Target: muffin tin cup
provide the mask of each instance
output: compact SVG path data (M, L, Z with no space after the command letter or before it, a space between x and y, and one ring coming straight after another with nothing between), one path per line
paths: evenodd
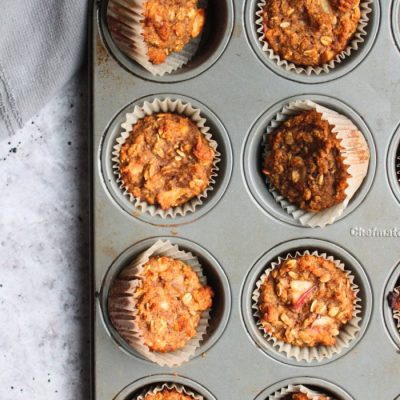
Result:
M272 132L283 120L288 118L283 114L288 112L288 105L297 103L306 104L310 101L319 105L325 110L333 110L341 116L346 117L346 121L351 121L359 129L366 140L370 156L367 174L360 187L352 197L346 207L342 209L332 222L337 222L353 212L364 200L371 188L375 177L377 161L375 142L372 133L362 117L350 107L339 100L328 96L309 94L289 98L276 103L259 117L251 127L246 137L242 152L242 165L243 177L250 195L261 210L284 222L295 226L308 228L313 225L302 223L299 219L303 214L307 217L307 213L284 201L283 205L288 205L287 209L283 208L281 202L277 201L266 182L265 176L262 172L265 153L265 139L268 132ZM292 212L298 211L297 219L293 217ZM333 211L328 208L328 212ZM286 201L281 197L280 200Z
M162 383L164 384L159 384L152 387L148 389L145 389L142 394L138 396L136 400L145 400L145 397L149 394L156 394L160 392L165 389L174 390L176 390L178 393L183 394L189 396L195 400L204 400L204 397L200 395L193 392L182 385L177 384L173 383Z
M144 40L142 22L144 18L143 10L147 0L109 0L108 9L108 22L112 36L118 47L128 56L134 60L153 75L162 76L176 71L189 62L196 52L200 43L201 35L193 39L179 52L170 54L164 63L158 65L151 63L147 55L148 47ZM207 2L203 5L206 6Z
M400 50L400 0L393 0L391 10L391 15L392 31L395 42L399 50Z
M387 160L387 176L393 193L398 201L400 202L400 126L398 126L390 143L388 151Z
M367 275L357 259L341 247L333 243L313 238L304 238L281 243L264 254L257 260L248 273L241 290L241 309L243 322L249 337L256 347L269 357L284 364L302 367L317 367L331 363L349 353L362 339L368 327L372 311L372 291ZM258 289L257 284L266 272L268 266L276 262L279 258L283 259L292 254L303 254L307 251L320 254L327 254L335 260L340 260L345 266L345 271L350 272L349 276L354 278L354 284L358 286L359 291L357 295L358 300L357 304L357 332L351 340L343 339L348 343L344 346L340 346L339 351L331 351L328 355L320 354L318 348L311 348L314 358L299 359L299 354L290 357L287 352L281 351L279 347L275 345L274 340L269 339L260 327L259 320L255 314L255 306L256 302L253 298L254 292ZM290 351L293 346L288 346ZM340 331L343 332L343 326Z
M297 393L301 393L306 394L307 398L310 400L320 400L320 396L323 395L323 394L310 389L307 387L303 385L295 385L289 384L288 386L281 389L268 397L268 400L279 400L286 399L289 395Z
M358 50L360 46L364 41L367 34L366 28L369 22L369 16L372 12L371 5L373 1L369 0L361 1L360 6L361 15L357 29L354 36L345 50L340 53L332 60L328 63L315 67L310 66L304 67L299 66L287 60L283 59L270 48L269 44L264 35L263 20L262 14L266 4L266 0L261 0L257 5L256 20L257 32L259 36L259 40L262 44L262 49L271 62L284 69L288 72L293 71L297 74L304 74L308 76L314 74L318 76L323 73L328 73L344 60L345 58L350 57L352 53Z
M314 397L308 397L314 400L319 400L318 393L326 396L331 400L354 400L351 396L340 387L328 381L312 377L298 377L296 378L292 378L286 379L271 386L266 389L257 396L254 400L275 400L284 398L284 396L293 393L293 389L304 388L299 392L306 393L308 396L311 392Z
M112 155L113 169L117 179L116 181L123 195L127 197L139 214L148 213L153 217L157 216L163 219L169 218L182 217L194 211L203 204L208 195L214 188L219 171L219 164L221 160L221 155L218 151L218 145L209 132L210 128L207 125L207 120L201 116L201 110L194 107L190 103L186 103L179 99L172 100L168 97L164 99L155 98L152 102L145 101L142 106L134 108L133 113L126 113L126 120L122 125L123 130L120 137L116 139L116 144L114 145ZM120 174L120 151L122 146L130 135L132 128L138 121L146 116L152 115L161 112L168 112L175 113L186 116L192 120L207 140L210 146L215 152L213 166L209 180L209 184L205 191L191 199L182 205L165 210L155 205L151 205L140 199L133 196L125 186Z
M112 2L116 4L127 4L136 3L140 4L145 0L101 0L99 7L99 30L103 41L109 52L116 61L128 71L139 77L149 81L164 83L179 82L194 78L211 68L220 58L226 49L231 38L234 26L235 18L233 0L222 0L214 4L206 10L206 23L202 33L196 38L191 40L186 46L183 52L171 54L168 58L168 63L173 64L169 67L166 63L160 66L156 66L147 61L147 51L142 59L150 69L161 70L157 75L152 73L133 58L131 40L132 35L143 44L143 40L139 37L129 27L132 23L131 18L123 24L123 29L117 28L122 25L115 19L109 24L109 10L108 5ZM129 9L124 11L124 20L132 13ZM139 18L142 8L137 7L135 18ZM209 1L201 0L199 7L203 8ZM164 68L176 68L167 73L161 72ZM119 15L118 8L115 17ZM123 31L122 35L116 31ZM188 55L191 59L187 62ZM171 63L174 58L175 64ZM128 27L124 25L128 22Z
M165 241L159 240L146 251L140 254L129 266L122 270L116 281L117 285L111 289L113 294L120 293L120 297L119 301L109 301L109 308L111 304L119 310L109 311L110 318L114 326L121 334L128 343L139 353L147 359L161 366L166 366L171 368L179 366L188 361L195 353L207 331L210 317L209 311L203 312L196 330L196 335L188 341L184 348L173 352L163 353L151 351L145 343L142 333L137 329L135 320L137 317L135 291L141 287L141 281L143 277L143 265L148 262L150 257L155 256L163 256L183 261L189 265L197 275L200 281L203 286L207 284L207 280L203 273L202 268L197 257L190 253L180 250L177 245L172 245L170 241Z
M334 206L319 212L308 212L303 210L287 201L273 186L269 184L266 178L266 182L273 197L282 207L288 214L292 215L294 219L299 221L303 226L316 227L324 227L335 222L341 216L351 200L361 185L368 171L369 161L370 156L367 142L362 134L350 119L334 111L320 105L310 100L297 100L285 105L268 126L264 137L265 153L268 151L267 144L267 135L272 133L287 119L303 111L315 109L321 115L323 120L328 121L333 133L336 134L342 148L341 153L345 165L348 165L348 172L350 176L347 180L347 187L345 191L346 196L344 201Z
M354 277L351 272L345 269L345 265L340 261L324 253L304 251L305 252L296 252L293 257L290 253L284 258L278 257L277 261L272 262L271 265L260 278L257 282L252 296L253 304L252 308L255 310L254 315L257 321L257 325L267 341L271 342L273 346L280 352L286 354L287 357L296 359L296 361L304 361L309 363L315 360L319 362L325 359L330 359L336 354L338 354L353 341L360 330L360 323L361 319L359 316L361 308L361 300L358 296L359 290L358 286L354 282ZM332 346L304 347L294 346L278 340L271 335L265 332L260 320L261 316L259 312L258 302L260 295L260 288L271 272L277 268L281 263L291 258L301 257L299 256L310 255L320 257L335 263L336 267L343 271L346 275L350 282L352 290L355 295L353 303L353 312L352 319L345 325L340 328L340 332L336 339L336 344Z
M162 374L160 375L150 375L131 383L119 392L112 400L139 400L143 399L143 396L153 390L161 387L174 388L186 394L193 395L195 400L217 400L208 390L198 383L188 378L178 375Z
M119 255L110 266L102 280L102 284L99 299L99 307L104 328L106 332L113 341L123 352L137 360L147 361L149 364L157 362L148 358L149 354L154 358L158 355L148 351L147 346L142 346L142 341L138 340L143 353L133 346L123 337L113 324L110 317L108 304L109 300L109 295L115 282L123 271L130 267L140 258L144 255L148 257L155 244L163 244L161 249L167 250L167 254L172 255L178 251L178 255L196 265L197 271L202 280L206 277L208 285L212 287L215 293L212 306L208 312L210 317L204 313L203 318L207 317L207 328L204 332L196 331L202 335L198 347L195 343L195 353L190 355L190 360L195 358L208 351L216 344L225 330L231 313L231 292L228 279L220 263L205 249L199 245L189 240L177 237L161 236L143 240L134 244ZM136 286L138 277L133 276L131 289L132 293ZM130 309L134 310L134 303L129 301ZM184 355L186 359L186 347ZM137 340L134 334L133 339Z

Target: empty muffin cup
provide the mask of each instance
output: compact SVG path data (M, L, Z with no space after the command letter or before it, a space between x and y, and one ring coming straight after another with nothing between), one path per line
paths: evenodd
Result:
M201 33L190 39L180 52L171 52L162 63L156 64L151 61L149 55L149 46L146 42L144 36L144 29L143 22L145 18L145 8L148 0L109 0L107 12L107 17L109 30L113 39L119 48L129 57L134 60L153 75L161 76L174 72L189 62L196 52L199 46L201 38ZM204 21L204 9L207 5L207 1L203 0L198 12L199 16L189 18L194 18L193 29L197 27L201 30L201 23L200 19ZM173 9L169 9L165 18L174 20L178 17ZM159 35L165 35L165 33L159 29ZM158 41L153 38L153 42Z
M146 251L142 253L128 266L122 270L111 286L108 299L108 314L113 325L118 332L131 347L147 359L161 366L176 367L188 361L195 353L206 333L210 317L209 309L201 312L200 318L196 327L196 335L185 341L184 346L172 351L152 351L145 341L144 333L139 326L139 311L137 307L144 278L144 267L151 257L166 257L170 260L181 261L191 268L196 275L202 288L206 287L207 282L198 259L189 252L182 251L175 245L168 241L159 240ZM163 293L160 293L160 299L168 305L168 301ZM183 296L182 301L188 296L190 301L192 293L188 293Z
M328 73L347 58L350 57L353 52L357 51L364 41L367 34L367 26L369 22L369 17L372 10L371 5L372 7L373 0L365 0L360 2L360 16L356 30L345 49L336 55L337 56L328 62L324 63L319 66L302 66L286 60L283 58L272 49L265 36L264 27L264 19L263 14L267 3L266 0L262 0L257 3L256 20L256 27L258 35L258 38L262 45L262 49L268 58L277 65L283 68L287 71L291 71L297 74L303 74L307 76L314 75L319 75L323 73ZM280 26L284 29L289 27L290 23L283 21ZM330 9L329 2L323 2L323 7ZM330 40L329 37L324 40ZM328 42L323 45L329 45ZM320 39L323 40L325 36ZM287 27L285 24L289 24Z
M367 174L369 165L370 154L367 142L360 130L354 124L350 119L332 110L322 106L310 100L298 100L291 102L282 109L269 124L263 137L264 159L270 151L268 143L268 135L273 133L285 121L305 111L314 110L321 115L321 119L328 122L332 132L336 137L340 143L340 155L343 161L343 165L347 166L347 170L348 176L345 182L347 186L344 192L344 200L330 207L317 212L313 212L302 209L297 205L291 203L266 178L266 183L269 190L276 202L290 215L304 226L315 227L324 227L336 221L343 213L352 198L358 190Z
M164 219L168 217L173 218L177 216L184 216L189 213L193 213L197 207L201 206L207 197L209 192L214 189L215 180L218 174L219 169L218 164L221 160L221 155L217 148L217 142L213 139L205 118L203 118L199 109L195 108L189 103L185 103L178 99L172 99L168 98L162 99L157 99L150 102L145 101L142 106L134 108L134 112L126 114L126 120L122 125L123 131L120 137L116 139L116 143L113 148L112 156L113 168L119 187L122 192L135 207L138 213L148 213L152 216L157 216ZM122 178L120 157L121 149L129 137L134 126L139 121L148 116L159 114L160 113L167 113L176 114L188 118L197 128L207 142L209 147L214 153L212 164L211 172L208 178L208 185L203 192L189 199L184 203L177 206L164 209L157 204L150 204L131 193L126 186ZM175 160L182 159L187 155L177 148Z
M284 258L278 257L277 261L271 263L270 267L265 272L256 283L256 287L252 294L254 316L256 320L257 326L262 333L265 339L271 343L279 352L284 354L290 358L294 358L298 361L306 361L308 364L315 360L319 362L325 359L330 359L336 354L340 353L343 349L348 347L355 338L360 329L360 323L361 319L358 315L361 311L361 299L358 297L359 289L354 281L354 277L351 272L345 269L345 265L340 261L324 253L304 251L306 252L296 252L293 257L290 253ZM349 283L353 298L352 317L346 324L342 325L336 334L334 344L328 346L322 345L306 347L290 344L274 337L272 333L266 332L262 322L262 317L259 304L261 295L262 286L272 272L279 267L285 262L290 260L294 260L303 256L314 256L328 261L334 264L339 269L344 272ZM305 295L312 295L314 287L309 288L301 288L301 293L294 307L299 303L302 308L303 303L310 299ZM326 317L319 314L312 324L316 325L317 330L319 325L324 323ZM319 307L318 302L313 301L311 305L311 310L314 306ZM295 266L292 273L296 273ZM326 280L321 277L321 282ZM329 316L330 310L326 310ZM315 312L320 312L316 309Z

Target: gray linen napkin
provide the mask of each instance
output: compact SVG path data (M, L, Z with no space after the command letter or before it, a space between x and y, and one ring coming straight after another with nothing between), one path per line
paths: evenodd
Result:
M49 99L68 81L80 66L84 58L86 38L87 6L88 0L1 0L2 9L0 15L0 138L10 135L18 129L46 104Z

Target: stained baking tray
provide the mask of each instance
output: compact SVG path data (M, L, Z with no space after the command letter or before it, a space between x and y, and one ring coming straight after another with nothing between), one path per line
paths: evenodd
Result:
M184 384L203 395L205 399L260 400L289 383L300 383L323 390L339 400L373 399L392 400L399 396L400 339L385 298L400 277L400 188L399 184L400 62L400 1L373 0L373 10L366 41L357 52L328 74L307 77L284 71L265 58L256 37L254 23L255 0L217 0L210 2L209 23L200 49L194 60L178 72L162 77L152 76L120 52L113 42L107 28L105 12L107 0L93 2L91 27L92 117L91 143L92 159L92 201L93 355L92 376L93 398L97 400L132 400L140 389L152 383L168 381ZM294 98L311 99L349 116L363 132L369 144L372 156L368 175L361 188L340 220L323 229L304 228L287 216L267 193L258 170L260 141L264 128L282 106ZM127 111L155 97L179 98L200 108L208 122L222 154L221 170L214 191L194 213L171 220L138 213L119 191L110 162L110 151ZM150 246L159 238L166 238L199 256L207 276L217 294L210 330L193 360L177 368L163 368L145 360L131 351L111 327L105 309L106 293L112 279L134 256ZM361 331L349 348L329 360L307 363L287 358L266 343L256 328L252 315L250 295L257 279L271 259L297 249L324 251L342 260L355 276L363 303Z

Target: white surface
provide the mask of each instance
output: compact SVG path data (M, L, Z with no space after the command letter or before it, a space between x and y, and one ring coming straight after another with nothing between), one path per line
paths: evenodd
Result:
M80 77L75 79L15 136L0 141L0 258L1 262L0 293L0 399L59 400L71 400L88 399L89 377L89 335L88 312L89 283L88 212L88 126L86 77Z

